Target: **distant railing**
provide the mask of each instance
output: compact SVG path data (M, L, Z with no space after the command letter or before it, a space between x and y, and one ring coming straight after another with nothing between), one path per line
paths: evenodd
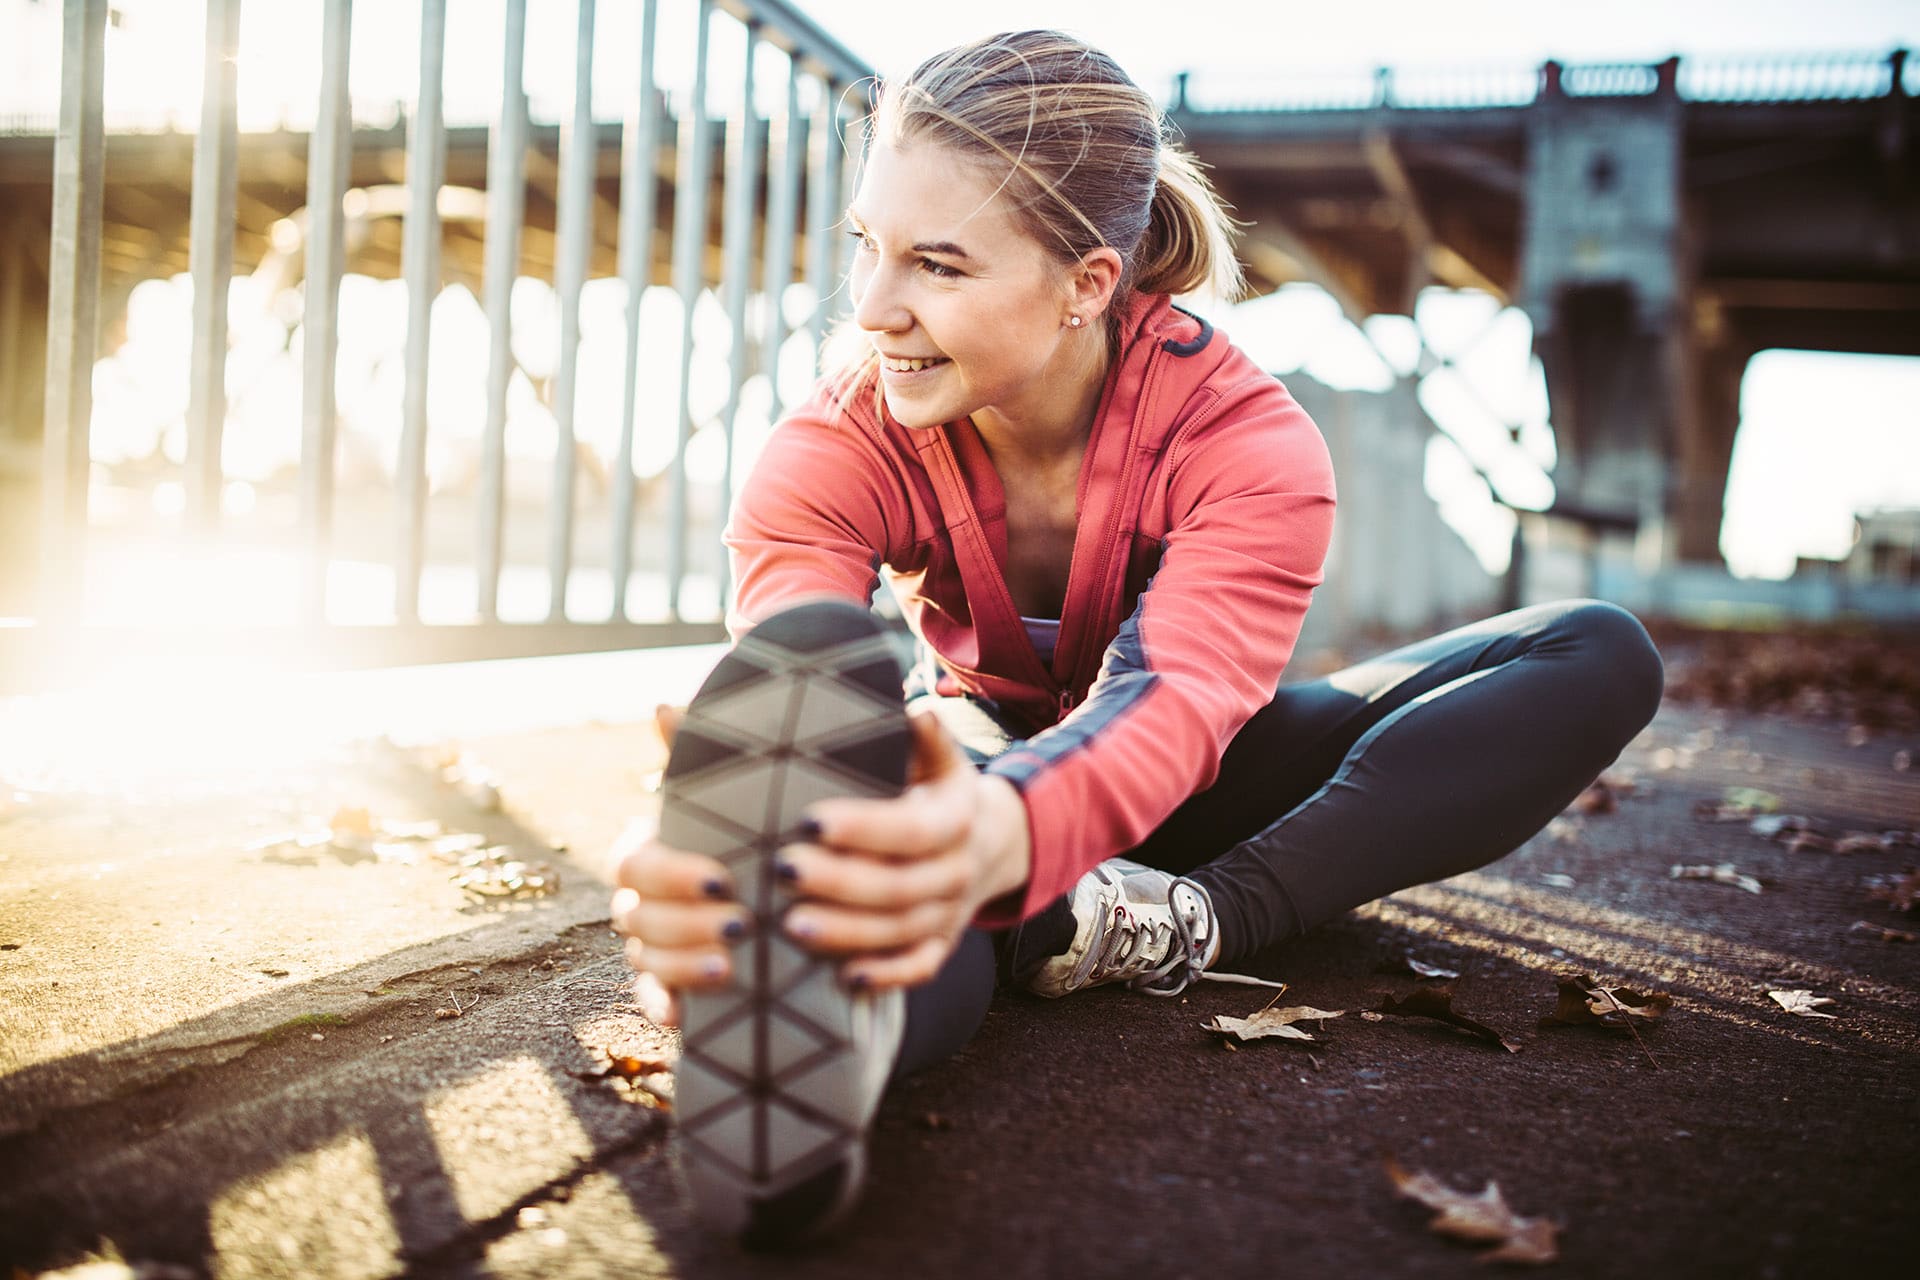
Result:
M1669 87L1681 100L1706 103L1752 103L1844 101L1915 95L1920 79L1903 49L1889 54L1846 54L1740 59L1673 59L1664 63L1548 64L1538 68L1381 68L1347 73L1263 76L1256 82L1237 83L1230 77L1179 75L1170 101L1173 110L1296 112L1381 109L1448 111L1525 107L1551 94L1582 98L1651 96Z
M298 619L233 638L184 617L185 647L242 645L355 664L531 655L718 638L727 586L717 527L731 499L734 423L745 381L770 369L795 329L818 347L835 308L843 238L828 231L848 197L842 140L856 126L870 69L786 0L641 0L637 83L621 131L617 273L626 286L623 404L608 483L604 588L585 594L603 603L592 617L569 605L580 509L574 492L582 289L591 255L597 174L592 89L595 0L577 0L577 26L565 50L573 72L573 109L561 123L553 256L558 352L545 401L554 427L544 619L502 619L507 394L516 370L510 304L520 261L528 179L527 0L508 0L497 46L504 88L489 128L482 300L491 344L460 373L486 386L467 617L453 624L423 617L430 324L444 278L440 263L446 130L441 104L448 0L422 0L418 90L407 114L403 274L408 302L398 450L392 466L391 614L377 625L344 623L329 603L334 526L340 300L349 222L367 198L348 189L350 0L324 0L316 50L320 85L308 151L300 337L302 442L298 486ZM59 118L6 117L0 129L55 132L44 447L42 605L37 616L0 629L0 668L16 675L18 647L43 655L100 636L87 617L91 388L100 324L105 61L109 0L66 0ZM190 239L193 312L181 546L203 552L222 538L230 285L233 279L237 181L235 88L240 0L207 0L206 86L194 146ZM671 281L679 302L678 411L673 421L645 420L637 378L642 306L655 263L657 157L672 153ZM673 439L662 503L664 552L643 618L628 616L636 530L635 436ZM696 302L710 290L721 304L729 337L726 403L716 412L691 396ZM654 75L659 9L677 3L693 10L692 85L670 116ZM694 503L687 454L697 429L717 426L726 443L717 491ZM744 31L742 63L715 69L713 26L730 20ZM782 106L765 121L756 107L755 63L769 50L784 82L759 89ZM725 160L711 173L717 119L708 113L709 82L727 85ZM812 316L789 316L782 297L796 281L811 286ZM691 612L682 602L696 548L708 571ZM720 193L720 245L710 245L709 192Z

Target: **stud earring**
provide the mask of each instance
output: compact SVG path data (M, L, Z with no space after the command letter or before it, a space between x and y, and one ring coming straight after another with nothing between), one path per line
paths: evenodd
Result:
M1069 319L1068 323L1070 327L1077 328L1081 327L1083 323L1083 317L1077 314L1073 314Z

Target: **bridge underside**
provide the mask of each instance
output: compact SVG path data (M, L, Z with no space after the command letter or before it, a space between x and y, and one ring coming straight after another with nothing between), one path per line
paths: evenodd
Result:
M1727 472L1739 419L1740 379L1752 355L1768 347L1920 355L1920 222L1911 100L1899 94L1857 101L1738 104L1684 102L1669 92L1634 99L1545 96L1525 108L1176 113L1176 122L1248 227L1246 258L1257 290L1305 280L1328 288L1350 317L1410 312L1420 290L1430 285L1483 290L1528 312L1547 379L1557 449L1556 502L1569 513L1655 533L1664 560L1717 561Z

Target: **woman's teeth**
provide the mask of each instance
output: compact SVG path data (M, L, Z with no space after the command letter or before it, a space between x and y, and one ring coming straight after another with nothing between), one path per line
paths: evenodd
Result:
M917 371L947 362L945 357L922 359L904 359L883 358L884 366L891 371L900 372Z

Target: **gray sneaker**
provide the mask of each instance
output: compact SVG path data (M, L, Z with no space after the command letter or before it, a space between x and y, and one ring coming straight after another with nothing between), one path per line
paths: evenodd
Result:
M900 668L889 639L866 610L837 601L796 605L759 625L718 664L688 708L663 775L661 839L671 846L709 854L726 863L757 926L733 946L734 983L724 990L682 995L682 1057L676 1072L675 1114L680 1165L696 1216L752 1248L773 1248L824 1232L854 1205L864 1177L866 1133L897 1055L904 1023L903 992L849 993L837 982L837 963L805 951L781 932L780 917L793 899L770 865L777 849L796 838L806 806L833 796L894 796L904 787L912 740L902 704Z
M1055 998L1083 988L1124 981L1133 989L1157 995L1175 995L1200 977L1217 950L1215 912L1207 891L1190 880L1122 858L1110 858L1081 877L1069 899L1077 930L1068 950L1049 959L1030 982L1030 991Z

